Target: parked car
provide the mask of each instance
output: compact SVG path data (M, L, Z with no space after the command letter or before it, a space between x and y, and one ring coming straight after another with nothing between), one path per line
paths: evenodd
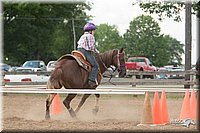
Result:
M182 67L176 67L172 66L174 67L168 67L167 70L169 71L176 72L180 72L184 71L184 68ZM184 77L184 75L180 74L172 74L171 76L170 74L168 78L171 79L183 79Z
M10 71L8 70L12 67L9 65L4 63L0 63L0 67L1 71Z
M167 79L168 78L168 74L160 74L156 75L158 79ZM161 67L157 69L159 70L157 71L162 72L168 72L168 71L165 67Z
M50 72L54 70L56 65L57 61L49 61L47 65L47 71Z
M37 60L29 60L31 61L27 61L21 66L23 67L20 67L16 68L16 72L35 72L42 71L46 71L46 66L44 62L45 61Z

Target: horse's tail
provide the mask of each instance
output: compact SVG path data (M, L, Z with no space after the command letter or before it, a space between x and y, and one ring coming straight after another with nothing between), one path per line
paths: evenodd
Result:
M60 89L63 85L62 86L62 81L61 77L63 72L61 68L60 67L56 67L52 72L50 77L47 83L47 89Z

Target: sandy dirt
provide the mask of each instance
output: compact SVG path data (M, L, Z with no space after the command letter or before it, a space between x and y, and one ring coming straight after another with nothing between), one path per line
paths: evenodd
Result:
M153 126L136 126L139 124L142 117L144 97L144 95L137 96L129 95L101 95L100 102L100 109L97 115L95 116L91 113L95 103L95 98L93 95L89 97L77 115L77 119L72 119L62 103L66 95L60 95L61 102L62 106L62 110L61 114L55 115L51 115L51 120L45 120L45 102L47 95L45 94L7 94L3 96L3 131L67 131L84 131L88 132L95 131L161 131L198 131L197 126L192 125L188 128L181 125L177 125ZM179 118L182 104L183 100L183 96L176 97L167 95L167 99L168 111L170 120ZM79 94L72 102L72 107L75 108L81 98ZM151 101L151 106L153 101L153 95L154 94L150 95Z

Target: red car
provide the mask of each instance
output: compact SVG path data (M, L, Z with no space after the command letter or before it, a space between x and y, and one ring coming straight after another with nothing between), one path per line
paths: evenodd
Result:
M152 64L148 58L144 57L131 57L129 58L128 59L126 63L126 69L129 70L146 71L157 71L156 67L152 65Z

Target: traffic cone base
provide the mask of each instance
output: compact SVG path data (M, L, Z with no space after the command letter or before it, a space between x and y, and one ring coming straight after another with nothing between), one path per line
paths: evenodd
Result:
M169 124L139 124L136 126L152 126L150 127L157 126L164 126Z

